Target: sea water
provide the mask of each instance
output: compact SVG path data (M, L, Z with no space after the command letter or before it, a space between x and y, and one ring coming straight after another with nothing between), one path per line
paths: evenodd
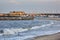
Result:
M5 34L1 34L0 36L0 40L30 40L28 38L36 37L37 36L48 35L60 32L60 21L48 20L40 20L34 19L36 20L20 20L8 21L10 20L4 21L0 21L0 30L4 30Z

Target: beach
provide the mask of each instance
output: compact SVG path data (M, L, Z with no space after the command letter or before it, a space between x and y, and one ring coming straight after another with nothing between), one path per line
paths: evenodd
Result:
M60 40L60 32L58 33L53 34L49 35L39 36L33 38L33 40ZM60 21L60 18L43 18L41 19L40 17L40 20L53 20Z
M60 32L55 34L49 35L39 36L34 38L33 40L60 40Z

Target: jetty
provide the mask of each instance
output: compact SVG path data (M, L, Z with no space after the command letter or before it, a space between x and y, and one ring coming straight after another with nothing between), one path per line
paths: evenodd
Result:
M49 19L54 20L60 20L60 13L26 13L23 11L12 11L8 13L0 13L0 20L32 20L37 16L42 17L39 19L44 19L42 20L46 19L51 20Z
M56 20L60 21L60 13L35 13L33 14L34 13L30 14L33 15L35 17L39 17L40 20Z
M22 11L13 11L5 14L1 13L0 16L0 20L33 20L35 18L33 16Z

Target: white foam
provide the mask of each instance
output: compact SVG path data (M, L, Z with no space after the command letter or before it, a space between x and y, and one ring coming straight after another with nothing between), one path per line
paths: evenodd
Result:
M13 28L9 29L5 29L2 31L4 31L3 35L9 35L13 34L13 35L19 32L23 32L28 30L29 29L17 28L15 29Z
M50 24L47 24L39 26L32 27L31 29L38 29L42 27L50 26L55 23L51 22Z
M38 32L39 33L35 33L35 35L27 35L22 37L18 37L8 38L4 38L7 40L7 39L10 40L16 39L17 40L22 40L35 37L38 36L49 35L54 34L60 32L60 30L58 31L48 31L41 34Z
M13 30L9 29L4 29L4 31L3 35L15 34L15 32Z
M20 32L27 31L29 29L17 28L15 29L10 29L15 32Z
M33 38L34 37L38 36L49 35L54 34L60 32L60 30L56 31L48 31L43 33L43 31L40 35L40 32L35 33L35 35L31 35L22 37L21 39Z
M4 32L3 35L6 35L13 34L13 35L19 32L22 32L34 29L38 29L42 27L50 26L51 25L55 23L51 22L50 24L47 24L39 26L35 26L31 28L24 28L26 29L20 28L15 28L7 29L3 29ZM1 35L2 35L3 34L1 34Z

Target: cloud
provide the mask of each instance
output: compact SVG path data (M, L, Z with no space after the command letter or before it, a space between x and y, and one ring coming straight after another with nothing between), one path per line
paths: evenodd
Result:
M7 0L7 2L14 4L20 4L31 3L42 3L51 2L60 3L60 0L8 0L10 1Z
M41 2L39 3L44 2L55 2L60 0L9 0L10 3L18 4L23 3L36 3Z
M16 0L9 0L10 3L16 4L20 4L21 3Z
M48 2L59 1L57 0L25 0L25 3L26 2ZM24 1L24 0L21 0L23 1Z
M5 10L5 12L13 10L21 10L30 11L28 10L32 11L30 10L35 11L37 12L38 11L45 11L48 10L48 11L52 10L50 11L55 10L59 11L60 9L60 0L0 0L0 12L4 12Z

